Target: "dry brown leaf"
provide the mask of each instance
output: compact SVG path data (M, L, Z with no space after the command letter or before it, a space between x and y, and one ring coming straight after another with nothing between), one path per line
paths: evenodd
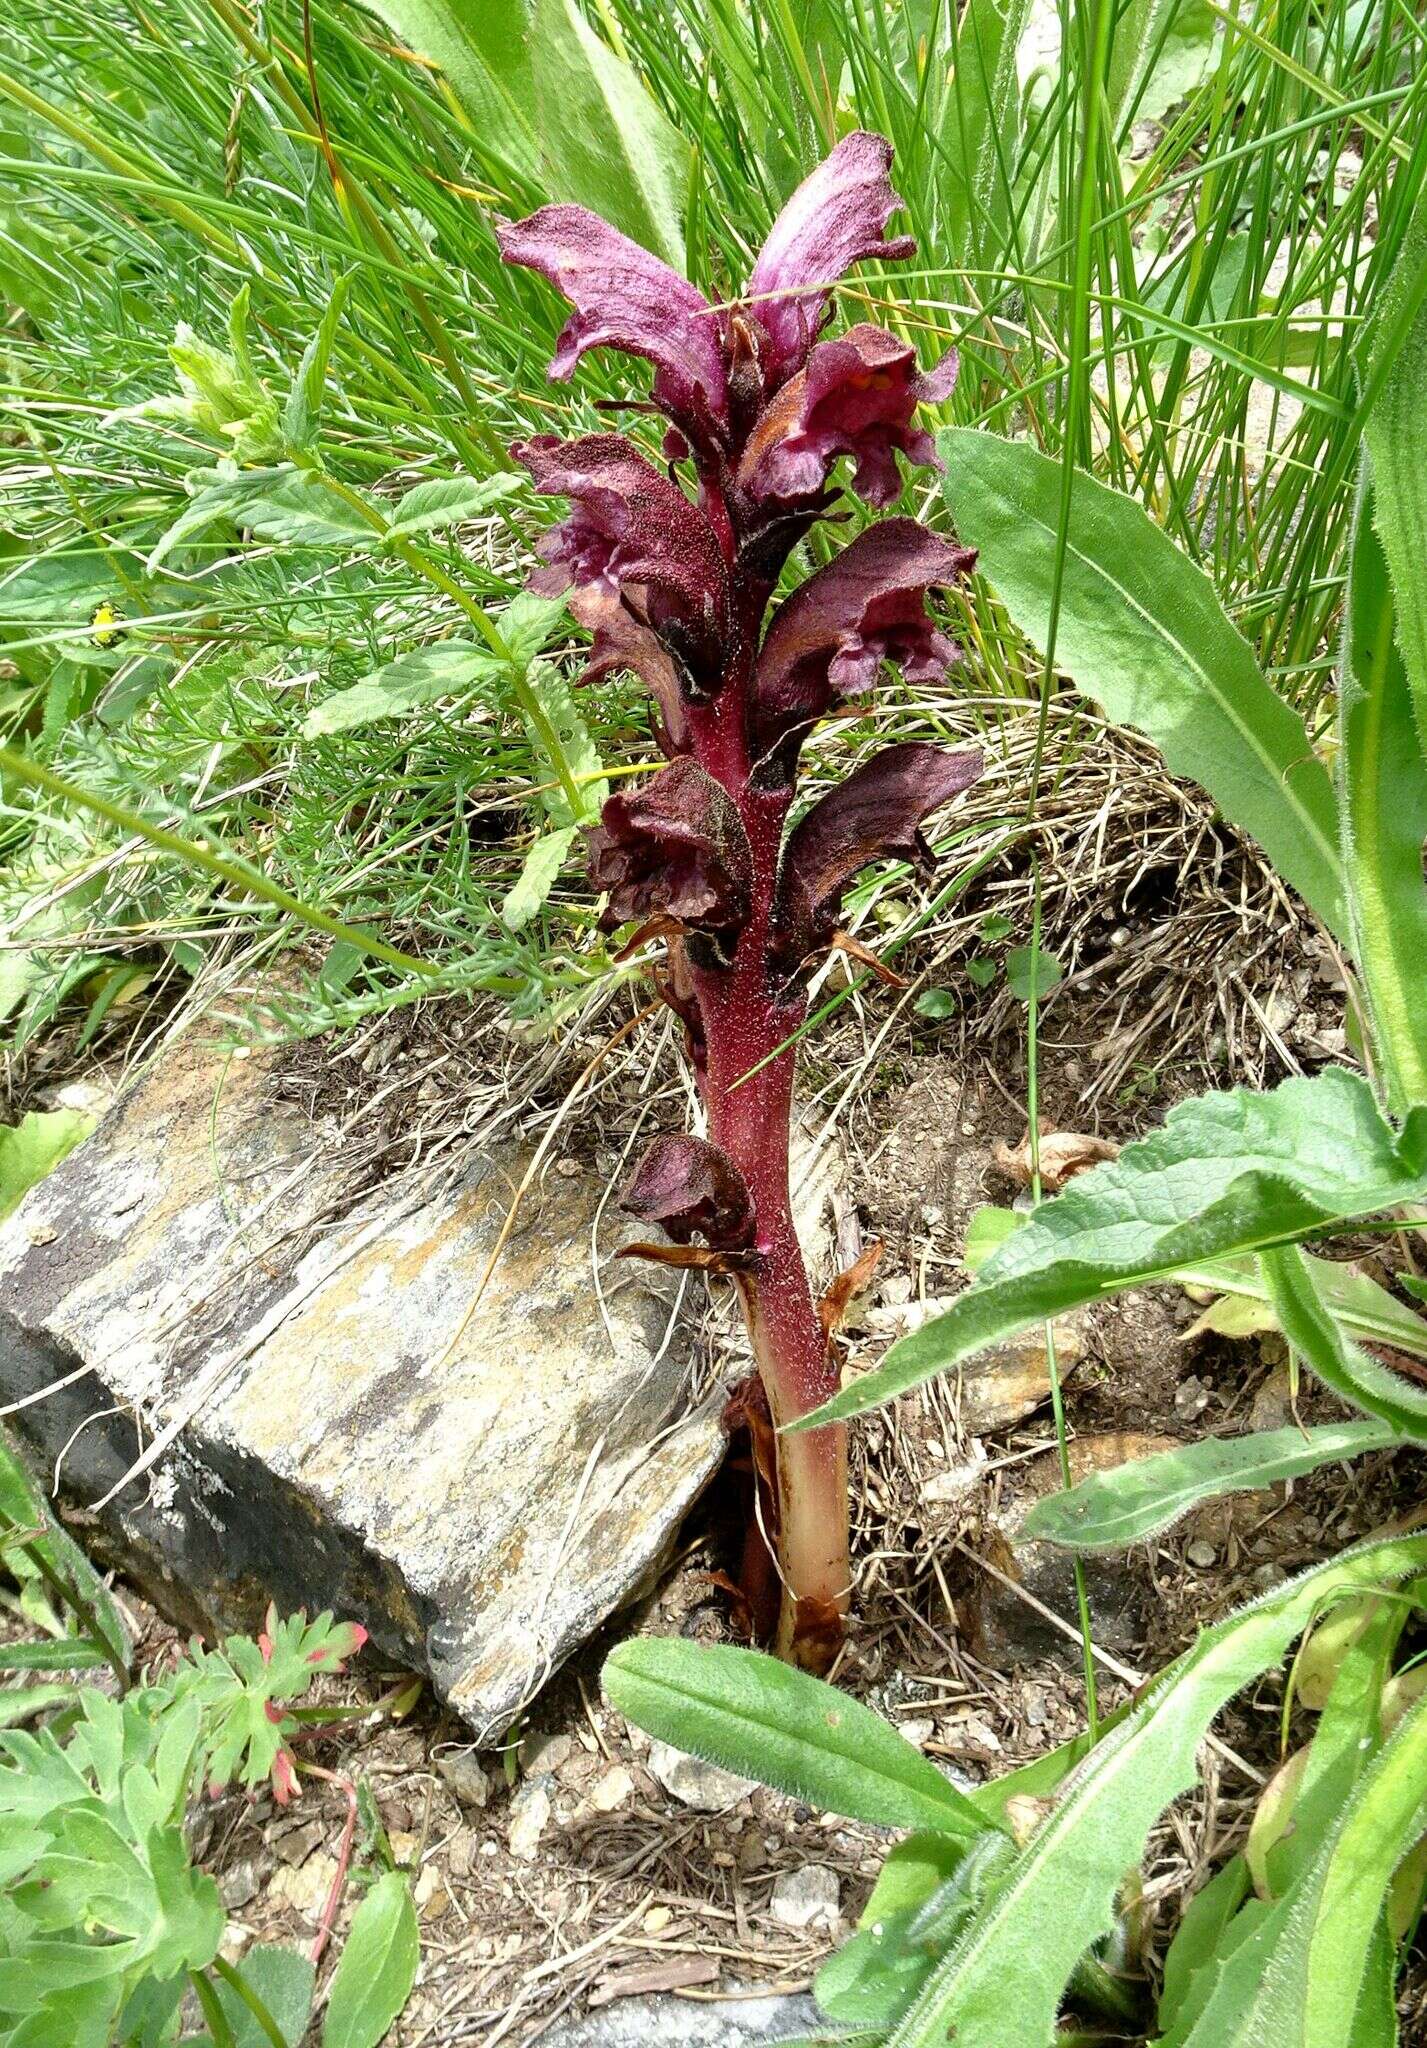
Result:
M1078 1174L1099 1163L1119 1158L1120 1148L1116 1143L1088 1134L1043 1129L1039 1141L1039 1160L1042 1188L1049 1193L1056 1193ZM994 1163L1022 1186L1029 1187L1033 1181L1029 1128L1020 1143L1013 1148L1000 1141L993 1149Z

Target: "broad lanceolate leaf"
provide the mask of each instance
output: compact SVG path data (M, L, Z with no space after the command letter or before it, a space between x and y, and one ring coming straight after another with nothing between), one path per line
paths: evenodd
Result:
M944 199L949 257L972 263L996 264L1005 253L1015 193L1013 181L1020 150L1022 120L1017 51L1032 11L1031 0L972 0L950 15L954 44L954 78L944 101L938 180Z
M382 719L401 716L456 693L482 677L495 677L501 664L488 647L457 639L446 639L404 654L322 701L308 713L301 730L304 738L316 738L358 729Z
M378 1880L359 1907L333 1979L322 2035L322 2048L377 2048L405 2005L414 1983L420 1953L416 1912L408 1884L401 1872L387 1871Z
M1398 1430L1420 1440L1427 1440L1427 1389L1389 1369L1350 1340L1336 1322L1315 1287L1313 1273L1296 1245L1288 1244L1262 1254L1262 1266L1280 1326L1291 1345L1315 1373L1347 1403L1384 1419Z
M950 1312L893 1346L881 1368L850 1386L799 1427L864 1411L1032 1324L1187 1266L1246 1253L1319 1227L1329 1227L1427 1197L1427 1106L1411 1111L1398 1132L1382 1114L1367 1081L1343 1069L1330 1069L1310 1079L1293 1078L1267 1094L1241 1090L1198 1097L1173 1109L1160 1130L1126 1148L1119 1159L1090 1169L1042 1207L995 1252Z
M470 121L474 139L483 156L535 186L541 179L540 147L531 118L534 97L528 0L368 0L371 10L414 51L439 66Z
M1172 772L1197 780L1214 798L1231 821L1257 839L1284 876L1341 938L1348 938L1332 787L1299 716L1262 676L1248 643L1229 619L1208 579L1133 500L1080 473L1074 478L1069 541L1056 644L1056 660L1115 723L1141 731L1155 742ZM1042 649L1047 635L1061 486L1061 467L1029 445L969 429L953 429L938 438L947 473L944 489L960 538L981 548L985 569L1017 625Z
M1381 1344L1427 1360L1427 1319L1400 1301L1366 1273L1352 1265L1304 1254L1320 1298L1345 1331L1360 1343ZM1233 1301L1248 1311L1242 1332L1234 1333L1219 1319L1205 1325L1224 1334L1253 1334L1278 1325L1257 1259L1246 1258L1181 1269L1174 1277L1185 1286L1221 1290L1221 1303ZM1400 1276L1410 1293L1412 1276Z
M586 22L575 0L534 0L531 53L536 119L551 197L578 200L681 271L685 268L683 215L692 162L692 148L677 132L628 63L614 53Z
M1366 992L1379 1073L1395 1110L1427 1099L1427 886L1423 872L1423 846L1427 836L1427 757L1419 736L1398 639L1396 590L1373 521L1374 494L1370 458L1364 454L1356 515L1339 681L1340 813L1348 901L1356 958ZM1411 572L1419 584L1427 571L1419 560ZM1417 490L1427 492L1427 477L1418 475Z
M511 472L498 472L482 480L463 476L435 479L416 485L405 493L393 509L388 538L408 538L476 519L523 487L524 479Z
M265 2009L289 2048L298 2048L305 2035L312 2006L315 1972L313 1965L298 1951L280 1946L261 1946L248 1950L238 1970L245 1985ZM217 1987L218 2001L233 2030L236 2048L273 2048L269 2039L252 2008L232 1985L222 1981Z
M1374 514L1394 588L1397 609L1396 634L1412 696L1421 748L1427 755L1427 576L1427 422L1422 403L1427 378L1427 191L1419 192L1414 215L1384 291L1377 300L1366 331L1362 368L1365 381L1377 382L1376 395L1364 422L1364 436L1371 460L1376 499Z
M1072 1488L1040 1500L1027 1518L1026 1533L1073 1549L1094 1551L1121 1548L1166 1527L1205 1499L1271 1485L1337 1461L1401 1442L1400 1432L1388 1422L1366 1419L1306 1429L1287 1428L1225 1439L1210 1438L1097 1473Z
M1370 2048L1393 2048L1391 1957L1383 1926L1383 1901L1397 1865L1427 1826L1427 1697L1417 1703L1358 1775L1349 1795L1336 1801L1336 1816L1310 1864L1270 1909L1248 1907L1250 1930L1228 1957L1192 2028L1167 2035L1162 2048Z
M761 1781L823 1809L882 1826L921 1829L970 1841L989 1825L933 1764L877 1715L829 1685L757 1653L670 1639L643 1639L622 1643L605 1662L602 1682L612 1703L638 1726L684 1750Z
M1361 1546L1277 1589L1202 1634L1197 1642L1094 1749L981 1912L943 1963L915 2008L889 2039L890 2048L983 2048L1049 2048L1063 1991L1082 1956L1112 1925L1114 1898L1125 1871L1139 1863L1148 1832L1168 1803L1195 1782L1195 1751L1215 1716L1229 1698L1278 1661L1324 1601L1379 1585L1393 1585L1427 1565L1427 1538ZM1277 2048L1286 2037L1264 2033L1258 2040Z

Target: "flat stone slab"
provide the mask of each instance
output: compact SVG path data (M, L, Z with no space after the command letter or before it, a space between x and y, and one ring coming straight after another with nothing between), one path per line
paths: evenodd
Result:
M525 1195L504 1251L480 1289L530 1151L512 1145L469 1156L440 1186L408 1174L350 1202L335 1137L274 1096L268 1055L231 1060L180 1045L0 1227L0 1405L27 1402L9 1420L91 1543L120 1562L179 1621L203 1629L253 1627L268 1599L363 1622L380 1651L425 1673L483 1743L503 1732L559 1662L648 1580L723 1453L718 1396L690 1412L690 1348L672 1316L671 1276L637 1262L602 1264L600 1297L592 1281L592 1241L597 1224L602 1262L624 1230L597 1174L545 1168Z
M546 2039L545 2048L748 2048L789 2041L819 2029L820 2020L812 2000L805 1996L731 1997L724 2005L669 1996L626 1999L588 2018L554 2030Z

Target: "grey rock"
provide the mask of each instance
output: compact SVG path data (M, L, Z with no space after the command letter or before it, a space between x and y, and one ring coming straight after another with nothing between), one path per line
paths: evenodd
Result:
M688 1344L665 1339L673 1294L667 1273L620 1265L604 1280L606 1318L590 1281L590 1235L603 1187L595 1174L537 1178L475 1309L483 1273L530 1153L514 1145L474 1155L440 1185L413 1173L351 1198L340 1147L272 1089L268 1054L232 1061L188 1042L164 1058L0 1228L0 1404L40 1395L13 1418L42 1472L55 1470L75 1530L186 1628L253 1628L270 1598L281 1610L329 1608L368 1627L378 1653L421 1670L484 1743L503 1733L555 1666L648 1582L723 1452L717 1399L690 1414Z
M548 1776L539 1776L526 1781L515 1794L510 1803L507 1839L511 1855L521 1861L532 1861L537 1854L542 1837L552 1818L551 1787L554 1781Z
M744 1778L681 1751L657 1738L652 1744L648 1759L650 1771L672 1798L695 1810L712 1813L726 1811L757 1789L757 1781Z
M830 1932L836 1927L840 1908L840 1881L835 1870L826 1865L809 1864L779 1874L770 1897L770 1916L781 1926L796 1931L815 1930Z
M487 1805L490 1793L490 1780L486 1771L471 1750L463 1749L440 1754L435 1759L436 1769L462 1807L481 1809Z
M809 2033L818 2023L817 2010L808 1996L730 1998L727 2008L672 1997L626 1999L590 2017L556 2029L546 2037L542 2048L760 2048L760 2044L788 2041Z

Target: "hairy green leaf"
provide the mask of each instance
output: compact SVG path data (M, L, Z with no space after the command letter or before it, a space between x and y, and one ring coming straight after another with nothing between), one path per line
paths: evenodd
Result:
M1310 1368L1346 1402L1384 1420L1399 1431L1420 1440L1427 1439L1427 1391L1388 1368L1357 1345L1340 1328L1318 1292L1312 1271L1297 1246L1289 1244L1262 1253L1262 1266L1282 1331Z
M972 1288L943 1316L893 1345L880 1369L856 1381L797 1428L865 1411L1038 1321L1207 1260L1237 1256L1318 1228L1326 1228L1427 1197L1427 1106L1410 1111L1400 1132L1385 1118L1364 1078L1334 1067L1310 1079L1292 1078L1267 1094L1241 1090L1195 1098L1172 1109L1162 1128L1082 1175L1041 1208L990 1257Z
M1363 427L1375 488L1374 516L1397 599L1396 635L1415 707L1420 747L1427 754L1427 475L1427 422L1422 397L1427 387L1427 189L1420 189L1414 213L1382 294L1376 301L1365 333L1361 367L1365 384L1376 387Z
M675 1639L641 1639L622 1643L605 1662L602 1681L612 1704L638 1726L684 1750L768 1784L820 1808L887 1827L916 1828L971 1841L990 1825L929 1760L877 1715L829 1685L757 1653L722 1647L706 1647Z
M1394 585L1373 519L1373 486L1369 458L1364 454L1355 519L1339 686L1339 787L1341 826L1354 952L1366 993L1379 1073L1394 1109L1427 1101L1427 1005L1422 996L1427 969L1427 886L1423 872L1423 847L1427 837L1427 763L1414 718L1408 679L1399 646ZM1412 571L1419 584L1425 577L1421 560ZM1427 489L1427 475L1418 474L1418 494Z
M311 1961L294 1949L264 1944L248 1950L237 1970L244 1984L265 2009L290 2048L298 2048L306 2032L311 2011L316 1973ZM231 1983L221 1981L217 1987L218 2001L233 2031L235 2048L271 2048L271 2042L251 2006Z
M516 881L506 895L501 906L501 919L506 928L513 931L521 929L537 916L549 896L578 832L577 826L563 826L542 834L537 838L526 857Z
M387 1871L377 1881L359 1907L333 1979L322 2034L322 2048L377 2048L410 1995L420 1955L416 1912L407 1880L399 1871Z
M270 467L235 471L205 471L189 482L195 493L188 508L168 527L147 558L146 573L151 574L181 544L217 525L247 528L264 540L341 549L377 544L379 533L357 510L325 486L319 477L287 463Z
M1068 548L1056 643L1057 661L1114 722L1143 732L1158 746L1170 770L1200 782L1235 824L1258 839L1279 870L1341 938L1348 935L1332 786L1301 719L1262 676L1248 642L1226 615L1211 582L1135 502L1082 473L1073 482ZM1017 625L1043 650L1047 634L1061 488L1061 466L1029 445L970 429L952 429L938 438L947 473L943 489L960 537L982 549L984 569Z
M945 98L938 177L943 196L948 258L987 263L1002 259L1007 250L1023 121L1017 51L1032 13L1031 0L969 0L950 16L955 87Z
M631 67L601 40L572 0L534 0L531 51L535 120L547 166L547 181L554 196L572 198L599 213L682 272L685 266L683 213L692 161L691 147L676 131Z
M520 488L524 480L513 473L498 472L484 479L458 476L431 480L408 489L392 510L389 538L404 538L439 530L479 517Z
M1197 1642L1102 1739L934 1977L920 2001L890 2038L889 2048L1008 2048L1048 2048L1066 1985L1082 1956L1112 1927L1115 1895L1125 1871L1139 1862L1149 1831L1168 1803L1194 1783L1196 1750L1214 1717L1233 1695L1278 1661L1323 1602L1375 1586L1396 1584L1427 1564L1427 1538L1364 1545L1299 1577L1202 1633Z
M1051 1495L1036 1503L1025 1521L1027 1534L1077 1550L1099 1551L1122 1548L1164 1528L1206 1499L1270 1485L1402 1440L1393 1424L1375 1420L1335 1423L1305 1430L1293 1427L1230 1438L1209 1438L1094 1474L1068 1490Z
M364 0L371 9L406 45L440 67L470 121L474 143L486 158L505 167L528 185L541 182L540 147L532 120L534 90L530 50L531 28L527 0Z
M479 678L496 676L500 663L488 647L457 639L446 639L408 652L323 700L308 713L301 728L303 738L311 739L356 730L383 719L401 716L457 693Z

